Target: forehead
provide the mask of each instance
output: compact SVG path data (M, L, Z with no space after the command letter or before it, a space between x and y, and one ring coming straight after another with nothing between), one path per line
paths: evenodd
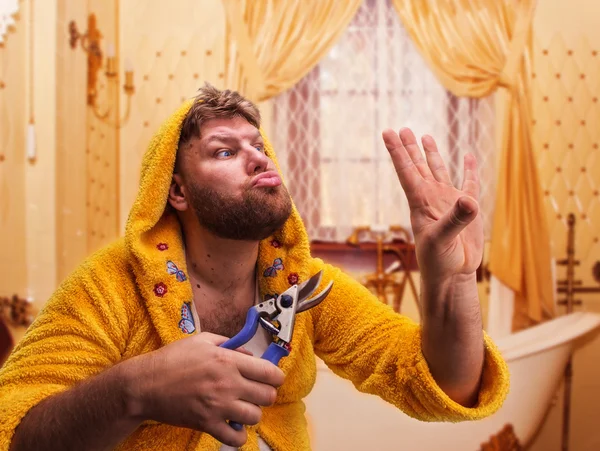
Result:
M200 139L202 143L207 144L212 141L226 139L244 140L245 139L254 140L261 137L260 132L257 128L241 117L237 117L230 118L220 118L207 120L200 126Z

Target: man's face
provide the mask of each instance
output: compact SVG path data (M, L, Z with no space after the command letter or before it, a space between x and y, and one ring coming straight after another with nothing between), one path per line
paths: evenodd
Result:
M222 238L257 241L269 236L283 225L291 213L291 199L277 172L273 162L264 154L264 143L258 129L241 117L235 117L230 119L213 119L205 122L200 129L200 139L194 139L182 150L181 169L187 189L188 203L195 213L200 224L211 232Z

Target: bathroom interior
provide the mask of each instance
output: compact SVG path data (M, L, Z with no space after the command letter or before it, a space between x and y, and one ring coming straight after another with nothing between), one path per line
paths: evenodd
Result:
M407 203L380 137L384 128L412 127L416 135L432 134L455 183L461 183L463 155L470 152L477 156L481 186L480 207L484 222L485 252L477 276L484 328L501 350L511 372L511 390L502 408L488 419L463 423L424 423L413 420L378 398L360 393L319 362L316 384L305 405L314 450L600 451L600 103L600 3L596 0L383 0L313 1L285 0L0 0L0 365L58 286L87 256L121 236L138 187L140 161L153 134L164 119L206 81L219 88L236 89L260 105L263 127L277 152L284 178L309 233L312 254L345 270L398 312L419 322L419 277Z

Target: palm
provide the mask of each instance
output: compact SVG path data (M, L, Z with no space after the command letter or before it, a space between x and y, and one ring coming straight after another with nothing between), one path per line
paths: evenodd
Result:
M411 213L411 223L415 239L417 258L422 271L436 277L445 277L457 274L472 274L481 262L483 249L483 226L481 216L478 211L479 183L475 158L469 155L465 157L465 173L462 189L455 188L452 184L445 166L433 139L429 137L423 137L426 160L424 159L413 133L408 129L402 129L399 135L389 129L383 133L384 142L390 153L399 179L407 197ZM460 198L460 208L456 206Z

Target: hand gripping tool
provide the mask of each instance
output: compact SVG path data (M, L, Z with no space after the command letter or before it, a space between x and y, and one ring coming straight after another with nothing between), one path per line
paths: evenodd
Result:
M282 357L288 356L291 350L291 343L294 327L296 314L314 307L324 300L331 290L333 285L333 280L319 293L314 296L310 297L321 283L322 270L301 284L295 284L276 297L267 300L250 308L247 314L245 325L239 333L220 346L229 349L236 349L247 343L255 334L259 324L273 335L273 341L261 357L277 365ZM241 430L243 426L235 422L229 422L235 430Z

